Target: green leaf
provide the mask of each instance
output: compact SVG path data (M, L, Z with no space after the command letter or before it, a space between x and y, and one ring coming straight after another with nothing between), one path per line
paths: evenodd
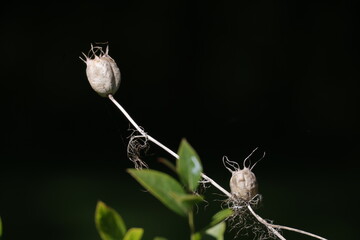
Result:
M225 219L233 214L233 211L230 209L224 209L215 214L212 218L212 220L208 226L206 227L207 229L212 227L216 225L225 220Z
M158 158L158 161L168 167L168 168L176 173L177 173L176 167L173 163L168 160L164 158Z
M183 205L187 206L188 210L191 210L194 205L203 201L204 201L204 198L202 196L198 195L194 195L190 194L182 195L179 196L175 194L174 195L175 200L179 202Z
M191 240L201 240L202 238L202 237L201 233L198 232L191 235Z
M147 169L141 170L131 169L126 170L147 190L154 196L159 200L166 206L173 211L182 216L186 216L189 209L185 204L180 201L177 201L176 198L186 195L185 191L180 184L180 183L170 176L164 173L158 171Z
M140 240L142 238L144 230L141 228L133 228L129 229L126 233L124 238L122 239L125 240Z
M233 211L230 209L224 209L220 211L213 216L210 223L199 232L202 233L203 233L212 228L223 222L225 219L233 214Z
M201 179L202 167L201 162L199 157L195 151L185 139L182 139L181 143L180 144L178 152L179 158L177 161L177 171L182 182L190 191L195 191L199 183L200 177Z
M121 216L113 209L109 207L104 203L101 201L99 201L96 208L95 215L95 221L96 227L100 236L102 240L122 240L126 232L126 227L124 222Z
M225 222L222 222L218 224L207 230L206 229L206 234L211 236L213 237L217 240L224 240L224 233L226 229L226 225Z

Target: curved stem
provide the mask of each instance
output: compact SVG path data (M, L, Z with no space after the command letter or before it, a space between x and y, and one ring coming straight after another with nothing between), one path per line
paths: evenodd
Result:
M253 215L259 222L263 224L271 231L280 239L282 240L286 240L279 232L274 229L274 227L270 226L270 224L254 212L250 205L247 206L250 211Z
M250 205L248 205L248 208L252 214L253 214L256 219L267 227L277 236L281 239L283 239L283 236L281 236L281 237L274 232L275 228L280 229L282 229L295 232L306 235L322 240L327 240L327 239L312 233L307 232L305 231L290 227L279 225L269 223L254 212Z
M226 190L223 188L217 183L212 179L203 173L201 173L202 178L209 182L216 188L226 195L227 197L231 198L233 197L231 193L230 193Z
M268 223L268 225L275 228L282 229L295 232L306 235L322 240L327 240L327 239L312 233L307 232L302 230L290 227L280 225L272 224Z
M195 232L194 217L193 210L191 210L190 212L189 210L188 216L188 220L191 233L191 237Z
M163 149L171 155L177 159L180 157L174 152L170 149L146 133L132 118L126 111L114 98L110 93L108 96L109 98L118 108L124 115L128 120L135 128L139 133L149 140Z
M108 97L118 108L135 128L141 135L160 147L174 157L174 158L179 159L179 155L146 133L131 117L126 111L114 98L110 93ZM271 231L281 240L287 240L274 228L277 228L295 232L306 235L323 240L328 240L317 235L298 229L285 226L271 224L266 221L254 212L250 205L248 205L248 209L259 222L263 224ZM209 182L216 188L230 198L233 198L232 194L223 188L212 179L203 173L201 173L202 178Z
M111 94L107 96L109 97L109 99L115 104L124 115L135 128L139 133L152 142L157 145L164 150L177 159L179 159L179 155L152 137L146 133L144 131L131 117L126 111L114 98ZM228 197L230 198L232 197L231 193L230 193L223 188L212 179L203 173L201 173L201 175L204 179L208 181L215 187L222 192Z

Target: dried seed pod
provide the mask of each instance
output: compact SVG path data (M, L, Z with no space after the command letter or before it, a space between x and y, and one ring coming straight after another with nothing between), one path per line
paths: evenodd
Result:
M79 58L87 64L86 72L88 80L92 88L102 97L106 97L110 94L114 95L118 89L120 84L120 80L121 76L120 71L116 63L108 54L109 49L108 45L104 53L101 47L93 47L91 44L90 56L86 56L83 52L85 59ZM97 55L96 54L97 52L101 52Z
M239 198L243 200L248 201L252 200L258 193L258 186L255 175L251 170L252 170L256 163L251 167L246 167L245 164L247 159L254 153L256 149L243 161L243 169L240 168L237 162L231 161L226 157L223 158L223 162L225 167L233 174L230 180L230 187L232 195L236 198ZM260 159L259 161L265 156Z
M235 197L240 198L244 200L249 201L258 193L258 187L255 175L250 169L245 167L244 169L232 172L232 176L230 180L230 186L231 192Z

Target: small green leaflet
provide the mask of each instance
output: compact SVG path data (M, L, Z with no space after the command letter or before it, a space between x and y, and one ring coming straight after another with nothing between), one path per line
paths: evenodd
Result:
M212 227L218 224L223 221L234 213L233 212L231 209L227 208L228 209L224 209L216 213L212 218L212 220L208 226L206 227L207 229Z
M197 153L185 139L182 139L179 148L178 152L179 158L177 161L176 169L181 181L185 185L187 189L191 191L195 191L198 185L201 178L201 174L203 170L200 159Z
M191 240L201 240L202 238L202 234L198 232L191 235Z
M207 226L197 233L198 235L202 236L205 234L209 235L216 238L218 240L223 240L223 235L225 231L226 227L226 225L224 221L228 217L232 215L233 213L234 212L230 209L224 209L220 211L213 216L211 221Z
M143 235L144 230L141 228L132 228L128 230L123 239L124 240L141 240L141 239Z
M95 215L95 221L96 227L100 236L102 240L119 240L124 238L126 231L126 227L124 222L121 216L113 209L109 207L104 203L100 201L99 201L96 208Z
M127 169L128 173L136 179L141 185L166 206L173 211L182 216L186 216L189 210L188 205L180 200L178 199L187 195L185 191L178 181L169 175L159 171L147 169L140 170L134 169Z
M226 225L225 222L222 222L218 224L207 230L206 229L206 234L211 236L215 238L217 240L224 240L224 234L226 229Z

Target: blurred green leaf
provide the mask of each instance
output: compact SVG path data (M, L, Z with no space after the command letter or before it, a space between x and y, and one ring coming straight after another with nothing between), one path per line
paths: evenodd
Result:
M218 224L207 230L206 229L206 234L211 236L215 238L217 240L224 240L224 233L226 229L226 225L225 222L222 222Z
M178 152L179 158L177 161L177 171L182 182L190 191L195 191L199 183L200 177L201 179L202 167L199 157L195 151L185 139L182 139L181 143L180 144Z
M122 240L125 235L126 231L126 227L124 222L121 216L113 209L109 207L104 203L100 200L97 205L95 215L95 219L96 227L102 240Z
M183 203L181 201L177 201L176 198L186 195L185 191L180 184L180 183L170 176L164 173L158 171L146 169L143 170L131 169L126 170L147 190L154 196L170 209L182 216L186 216L188 211L187 206Z
M202 238L202 237L201 233L198 232L191 235L191 240L201 240Z
M230 209L223 209L215 214L212 218L210 223L200 231L198 231L202 234L206 233L207 234L212 236L212 235L207 233L207 231L222 223L226 224L223 221L228 217L232 215L233 213L234 212ZM215 230L214 229L209 232L211 233L217 229L215 227Z
M168 240L166 238L160 237L156 237L152 240Z
M212 221L210 223L206 228L207 229L212 227L218 224L223 221L234 213L233 212L231 209L224 209L222 210L217 213L212 217Z
M158 158L158 161L168 167L168 168L176 173L177 173L176 167L173 163L168 160L164 158Z
M129 229L126 233L124 238L122 239L125 240L140 240L142 238L144 230L141 228L133 228Z
M199 203L205 200L204 199L202 196L198 195L194 195L190 194L182 195L179 196L175 194L174 195L175 200L181 203L181 204L186 206L188 210L191 210L195 204Z

